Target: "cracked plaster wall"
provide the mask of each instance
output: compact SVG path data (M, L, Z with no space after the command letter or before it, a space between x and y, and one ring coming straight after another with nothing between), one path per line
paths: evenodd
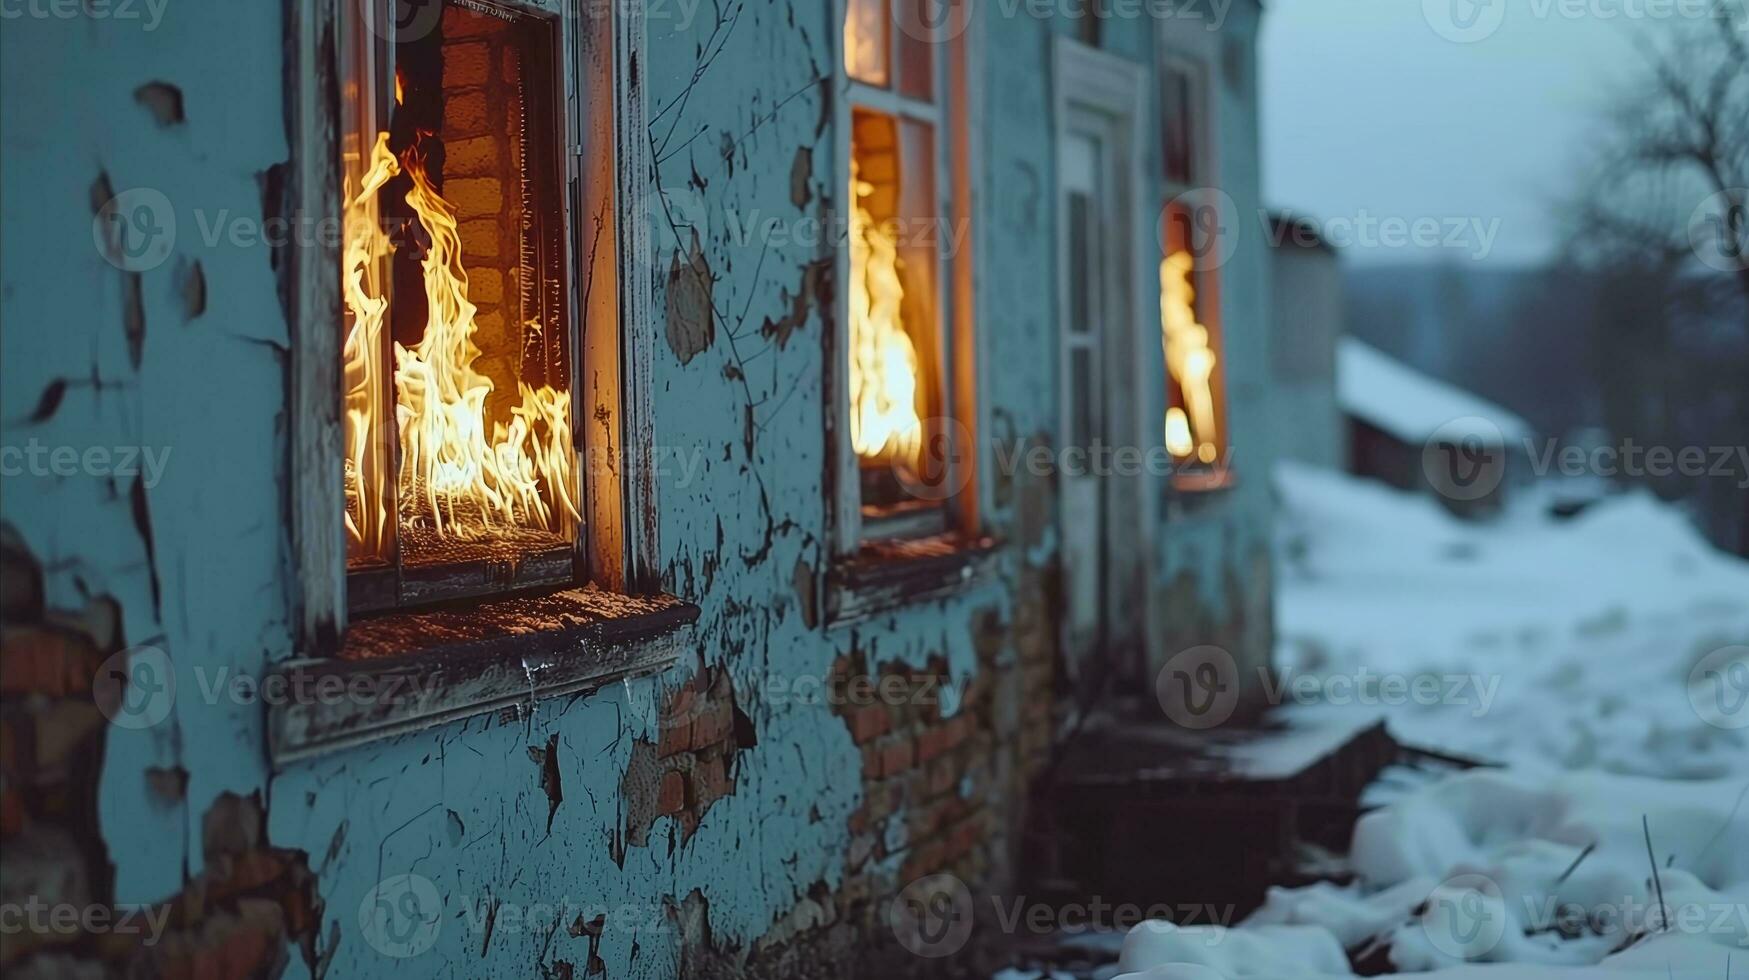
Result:
M153 31L123 20L9 20L0 26L0 123L5 135L0 421L4 444L168 447L171 461L154 486L118 477L8 477L0 512L42 566L48 606L78 609L97 596L116 602L124 641L168 650L180 691L170 720L144 731L110 730L104 750L98 809L115 902L162 902L204 871L203 825L219 800L260 794L270 844L305 855L323 905L315 970L333 976L391 976L408 968L360 939L358 909L378 880L403 872L430 876L445 900L442 931L416 968L434 976L560 975L598 965L611 976L674 976L690 941L740 957L771 933L800 934L844 881L850 817L863 805L862 755L846 722L824 706L783 703L762 694L775 679L822 677L853 650L873 665L943 663L955 690L979 672L976 620L1013 624L1016 598L999 582L830 633L817 627L797 571L825 568L822 306L831 299L830 248L737 235L760 217L825 216L844 204L833 174L830 5L794 1L703 4L691 23L652 16L646 73L657 186L668 205L656 224L657 310L667 311L655 374L656 436L668 455L703 452L689 479L665 475L659 500L667 585L703 608L695 650L669 675L541 705L531 713L479 718L269 772L259 707L197 696L219 668L252 675L292 653L286 502L286 332L270 250L205 242L202 227L224 215L259 220L270 171L285 161L279 5L191 0L169 5ZM984 25L988 124L979 137L979 321L988 430L998 439L1054 433L1053 179L1049 141L1049 37L1066 26L993 16ZM683 836L676 816L657 815L631 847L623 781L639 741L659 742L662 706L702 668L725 669L759 744L736 754L731 789ZM1261 465L1235 492L1171 523L1161 538L1161 575L1191 574L1210 621L1230 619L1228 581L1255 582L1248 556L1266 541L1266 481ZM108 189L157 188L173 203L180 225L172 260L137 275L113 268L92 244L93 196ZM1226 313L1235 433L1260 434L1264 327L1261 260L1241 253L1229 271ZM1057 551L1048 494L996 476L988 487L992 528L1020 543L1003 557L1010 582L1047 568ZM559 906L644 910L639 929L575 921ZM1227 130L1222 159L1255 159L1254 124ZM147 772L185 771L180 799L151 791ZM1148 38L1124 34L1108 46L1146 61ZM1013 634L998 632L997 671L1014 671ZM1225 93L1227 118L1252 119L1247 94ZM1234 178L1242 212L1256 197L1255 173ZM503 910L533 903L538 921L517 923ZM896 876L904 851L882 859ZM289 976L312 969L293 955Z

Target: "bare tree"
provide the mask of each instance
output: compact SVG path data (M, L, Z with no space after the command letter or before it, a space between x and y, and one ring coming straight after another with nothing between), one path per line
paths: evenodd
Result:
M1736 261L1705 266L1731 275L1740 294L1749 299L1749 91L1749 19L1740 0L1722 0L1709 20L1642 43L1645 66L1612 102L1606 133L1593 152L1594 171L1572 209L1574 255L1586 264L1681 267L1698 259L1697 245L1707 244ZM1717 237L1712 242L1696 243L1697 229ZM1710 199L1710 214L1697 214Z
M1749 18L1741 0L1721 0L1710 19L1644 42L1644 66L1610 102L1602 137L1589 154L1590 170L1567 205L1569 259L1597 274L1603 284L1594 329L1606 418L1618 435L1659 443L1729 440L1740 445L1749 437L1749 299ZM1735 545L1749 555L1749 493L1721 494L1715 485L1689 486L1717 519L1735 515Z

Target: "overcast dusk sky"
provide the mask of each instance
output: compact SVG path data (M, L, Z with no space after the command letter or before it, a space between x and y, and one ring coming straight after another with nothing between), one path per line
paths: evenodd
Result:
M1496 266L1534 263L1546 256L1558 238L1548 201L1562 191L1609 97L1642 63L1632 38L1638 33L1670 26L1647 16L1647 0L1360 0L1271 0L1262 42L1264 181L1267 202L1326 220L1357 221L1369 218L1429 219L1495 231L1485 262ZM1449 250L1360 244L1343 252L1355 264L1440 260ZM1463 42L1463 23L1484 37Z

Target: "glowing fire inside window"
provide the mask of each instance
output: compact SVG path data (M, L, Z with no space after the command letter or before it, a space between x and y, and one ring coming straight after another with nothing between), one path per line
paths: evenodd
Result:
M888 24L890 18L884 0L847 0L843 45L847 73L851 78L876 86L886 86L889 80L890 60Z
M393 106L385 123L367 109L355 109L350 151L345 154L342 268L345 512L349 568L445 564L478 560L516 561L516 554L568 548L581 523L569 389L568 311L553 147L563 140L542 112L551 75L551 26L507 12L485 13L480 5L445 4L441 29L415 42L394 45ZM363 105L374 95L367 78L353 90Z
M380 551L388 509L370 481L357 478L365 469L364 453L378 427L390 423L376 407L384 372L380 353L387 298L367 284L370 269L393 250L375 215L375 196L390 179L405 171L413 185L404 198L432 240L421 264L429 316L422 341L410 348L394 343L395 429L398 433L401 465L398 482L402 520L444 538L474 542L501 528L534 528L557 531L580 518L573 494L568 392L521 384L512 422L486 429L485 401L495 383L474 368L481 353L472 340L477 327L453 208L432 187L416 144L399 160L388 151L389 134L379 134L370 169L346 213L345 284L350 327L344 349L349 475L348 535L359 550Z
M1213 379L1218 362L1209 329L1198 321L1196 313L1195 262L1189 251L1177 250L1167 255L1160 265L1162 335L1166 366L1182 402L1169 407L1165 423L1165 445L1175 458L1194 459L1206 464L1215 463L1219 454L1219 433Z
M916 349L902 322L903 285L900 278L897 245L891 230L873 221L866 202L875 188L858 178L858 165L852 162L852 207L849 235L850 253L849 328L851 353L850 374L850 427L853 449L864 460L915 465L921 445L922 423L917 411L919 365Z

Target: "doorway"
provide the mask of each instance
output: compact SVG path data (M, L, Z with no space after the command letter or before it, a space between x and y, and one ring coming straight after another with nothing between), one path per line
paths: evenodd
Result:
M1140 680L1146 664L1149 611L1149 544L1154 538L1142 504L1149 477L1121 460L1134 460L1144 446L1141 421L1148 388L1143 384L1142 327L1135 236L1142 227L1138 138L1144 76L1143 67L1068 39L1059 39L1056 53L1059 461L1057 468L1063 567L1062 638L1069 681L1078 692L1090 693L1107 679Z

